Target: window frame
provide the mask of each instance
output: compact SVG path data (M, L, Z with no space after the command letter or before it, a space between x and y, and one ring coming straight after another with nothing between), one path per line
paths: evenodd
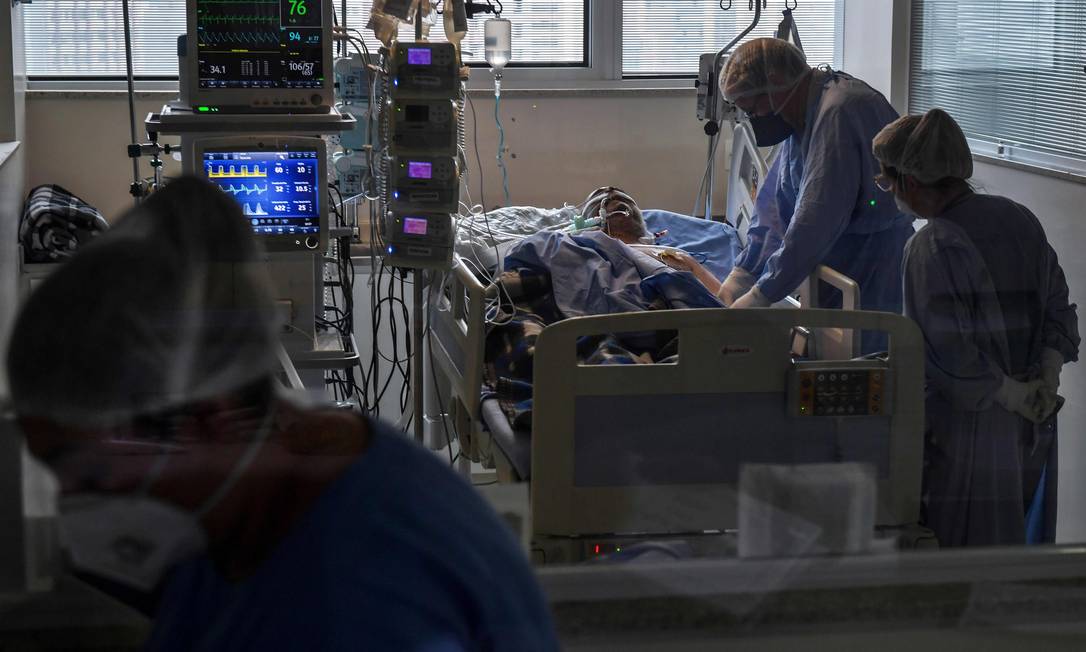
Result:
M622 69L622 27L623 2L616 0L585 0L585 52L588 65L566 64L543 66L510 64L506 69L502 84L503 89L513 91L544 90L615 90L693 90L696 74L624 77ZM126 90L126 80L112 76L70 77L30 76L28 80L28 91L77 91L120 92ZM176 77L140 77L135 80L136 91L177 91L178 82ZM843 50L845 0L836 0L835 67L840 67ZM484 65L471 65L475 71L468 84L469 90L481 91L493 87L493 79ZM482 29L481 20L475 20L472 27Z

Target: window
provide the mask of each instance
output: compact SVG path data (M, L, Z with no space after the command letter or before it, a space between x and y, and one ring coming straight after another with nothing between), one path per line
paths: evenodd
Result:
M734 0L732 10L722 11L718 2L701 0L677 0L667 3L651 0L624 0L623 5L622 28L622 64L624 76L697 76L700 54L718 51L752 22L754 14L745 0ZM835 64L839 52L838 43L839 0L801 0L793 14L810 64ZM773 1L763 10L761 22L748 38L773 36L781 19L780 9L784 3Z
M1082 169L1086 163L1086 77L1083 67L1086 57L1086 3L1081 0L1039 0L1032 2L1005 0L963 0L955 2L913 0L911 33L910 112L918 113L939 106L953 115L981 153L999 152L1008 157L1048 167Z
M588 66L586 27L586 0L551 0L545 3L534 0L503 0L503 16L512 21L513 60L509 66ZM477 15L470 23L470 30L464 42L465 63L484 63L483 22L492 15ZM372 4L372 0L349 0L347 15L348 26L362 30L369 47L374 50L380 45L371 32L364 29ZM429 35L435 41L445 41L442 23L435 23ZM402 38L412 39L414 26L403 25L400 32Z
M47 0L24 5L24 27L27 74L32 77L123 77L126 72L122 3L118 0ZM177 77L177 37L186 31L184 0L131 0L130 9L132 28L134 72L140 77Z
M126 74L122 4L119 0L40 0L25 6L25 30L28 75L38 78L120 78ZM543 3L526 0L504 0L505 15L513 21L514 65L555 66L584 66L588 65L586 29L586 0L553 0ZM177 73L176 38L185 32L185 0L131 0L134 71L141 78L175 78ZM483 20L476 17L465 43L468 62L483 62ZM370 0L348 0L347 25L363 30L372 5ZM443 38L443 27L436 23L432 35L437 39ZM378 45L369 31L367 41L374 48ZM405 38L414 27L404 27ZM341 3L337 0L334 5L338 11Z

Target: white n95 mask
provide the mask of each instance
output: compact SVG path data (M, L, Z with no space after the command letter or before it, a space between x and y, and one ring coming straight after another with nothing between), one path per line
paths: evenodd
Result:
M61 498L59 523L61 542L68 551L71 565L77 569L147 592L153 590L173 565L206 549L206 536L194 515L161 501L144 496L124 497L89 494Z
M253 439L225 480L195 513L189 512L150 496L149 489L162 473L169 454L161 454L142 487L135 495L77 494L61 498L59 505L59 526L61 541L74 568L147 592L153 590L175 564L199 554L207 548L206 535L199 521L225 498L255 458L269 434L275 411L269 410Z

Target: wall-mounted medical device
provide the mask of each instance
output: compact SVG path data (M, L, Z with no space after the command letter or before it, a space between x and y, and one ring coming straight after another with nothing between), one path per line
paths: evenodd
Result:
M459 90L459 69L455 47L450 43L413 42L415 43L398 43L393 49L390 57L391 95L393 99L406 98L454 98Z
M194 108L205 107L223 112L288 112L299 113L327 111L333 104L332 43L332 0L187 0L187 33L180 54L182 103Z
M383 170L387 175L387 193L381 231L386 262L394 267L447 269L451 267L453 242L452 215L459 207L460 172L456 163L460 133L458 100L461 95L460 70L455 46L449 43L412 42L396 44L391 50L388 61L388 103L382 103L384 125L392 141L387 143L390 159L382 160Z
M408 156L394 157L391 167L392 198L391 205L394 211L457 212L459 197L459 173L456 161L453 157L440 157Z
M452 241L453 237L452 216L447 213L404 212L406 213L389 213L386 218L383 233L385 248L384 254L397 267L448 269L452 263Z
M371 175L369 162L365 152L336 152L332 158L332 165L336 179L337 187L345 198L350 198L363 194L365 190L365 180L370 173Z
M328 210L323 191L327 177L327 148L322 138L294 136L235 136L197 139L193 144L194 163L198 172L236 200L241 207L254 232L269 251L323 251L327 246Z
M451 100L410 100L398 102L391 110L392 136L391 148L395 153L443 156L455 156L457 148L457 136L459 115L456 103Z

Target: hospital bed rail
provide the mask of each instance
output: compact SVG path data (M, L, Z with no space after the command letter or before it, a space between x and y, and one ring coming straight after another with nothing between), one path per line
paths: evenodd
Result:
M482 450L490 450L489 446L481 446L478 438L483 434L477 426L480 412L486 330L486 305L498 295L497 284L481 282L458 255L454 253L452 270L443 276L435 290L437 301L430 301L429 327L433 336L430 340L434 362L449 395L441 397L446 404L440 407L451 419L462 454L472 460L480 460Z

